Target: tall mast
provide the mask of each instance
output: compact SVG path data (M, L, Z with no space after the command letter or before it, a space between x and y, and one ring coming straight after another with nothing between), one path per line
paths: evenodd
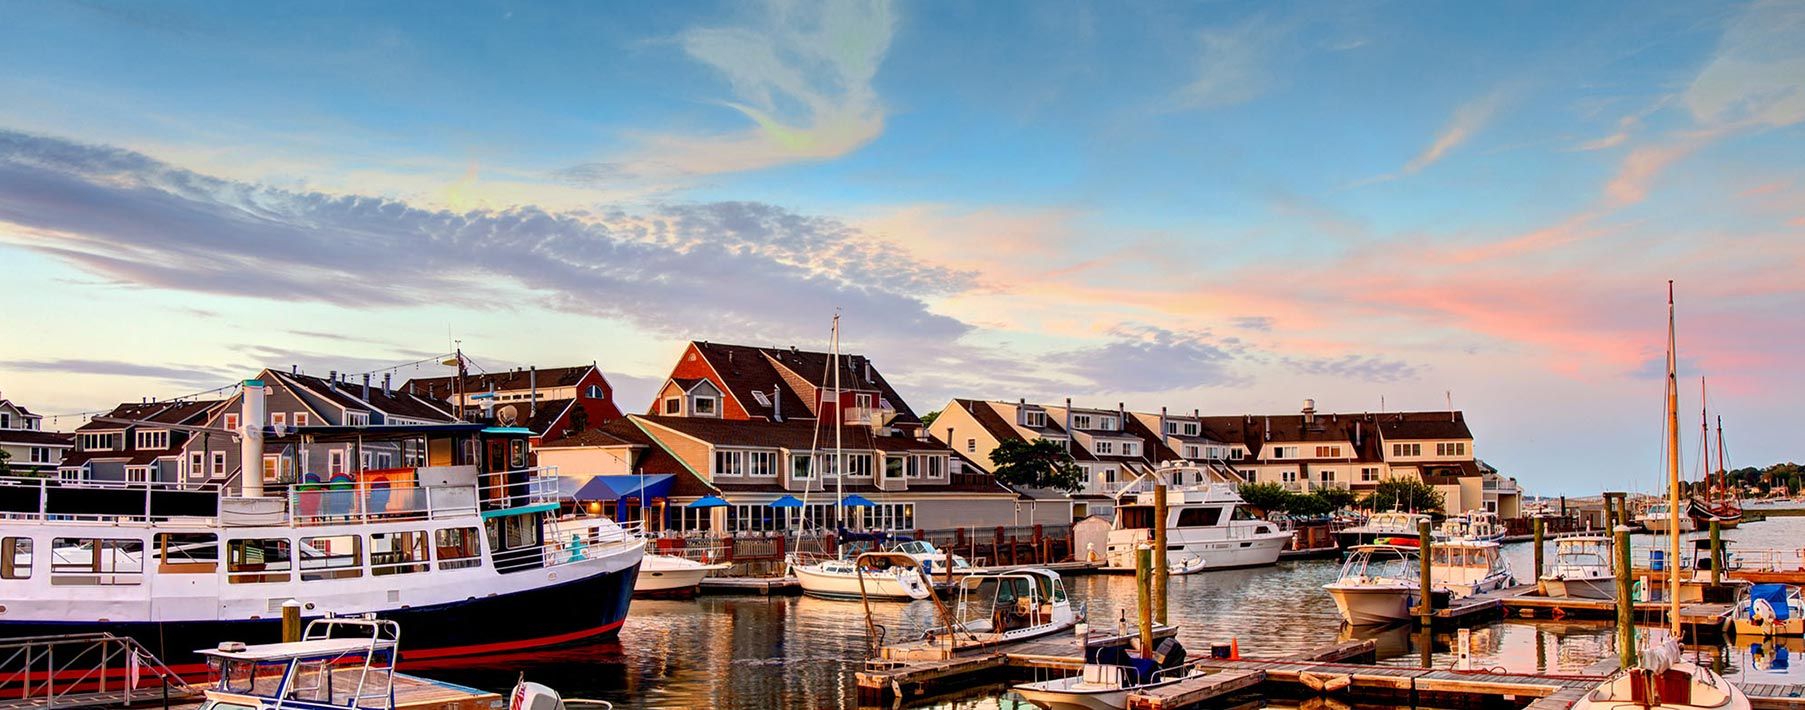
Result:
M1708 414L1706 400L1706 378L1701 375L1701 435L1702 433L1700 480L1707 488L1707 500L1713 504L1717 502L1717 496L1713 489L1713 476L1710 471L1711 445Z
M1725 447L1721 419L1721 415L1717 415L1717 448L1718 464L1717 468L1720 484L1727 500L1733 498L1728 487L1727 472L1727 464L1725 458Z
M1673 282L1669 280L1669 339L1667 357L1667 374L1669 453L1667 458L1669 466L1669 527L1670 543L1666 594L1668 598L1670 630L1675 640L1682 638L1678 589L1680 582L1678 570L1681 551L1679 518L1680 514L1679 494L1680 468L1677 366L1673 288Z
M833 318L832 335L832 389L834 405L835 462L836 492L839 501L836 507L837 526L843 531L845 526L844 515L844 461L842 427L843 415L841 411L840 376L839 323L840 317L837 312Z

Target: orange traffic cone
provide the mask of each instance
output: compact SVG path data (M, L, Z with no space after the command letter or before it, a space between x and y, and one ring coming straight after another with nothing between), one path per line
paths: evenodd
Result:
M1240 660L1241 658L1238 647L1238 637L1231 637L1230 660Z

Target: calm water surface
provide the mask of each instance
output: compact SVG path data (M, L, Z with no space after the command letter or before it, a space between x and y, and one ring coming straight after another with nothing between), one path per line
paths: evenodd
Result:
M510 688L520 671L568 696L606 699L620 707L825 708L857 706L852 676L865 654L865 624L859 604L798 597L706 597L691 601L635 601L619 642L487 659L461 667L433 669L426 675L500 691ZM1245 656L1278 656L1306 651L1349 638L1376 639L1382 663L1420 664L1420 637L1407 628L1345 629L1322 585L1333 580L1339 568L1336 561L1297 561L1266 568L1206 573L1172 579L1170 613L1187 648L1200 655L1214 642L1237 640ZM1475 665L1527 673L1576 673L1617 651L1610 623L1512 619L1471 629ZM1748 642L1694 651L1729 675L1766 683L1805 682L1805 643L1793 639L1780 649ZM1131 576L1090 575L1066 579L1073 601L1084 606L1094 627L1112 627L1125 609L1131 619L1137 592ZM1744 548L1796 547L1805 531L1805 518L1778 518L1727 532L1725 536ZM875 606L892 639L913 636L932 622L932 605L921 602ZM979 689L932 706L947 708L1014 708L1017 702L1001 688ZM1531 543L1506 545L1512 566L1526 581L1533 566ZM1432 665L1452 666L1455 633L1433 635ZM1650 536L1637 536L1636 548L1663 543Z

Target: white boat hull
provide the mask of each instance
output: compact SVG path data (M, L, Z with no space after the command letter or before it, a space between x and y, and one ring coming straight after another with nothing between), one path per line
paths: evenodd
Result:
M728 568L727 564L705 564L689 559L664 555L648 555L643 559L633 591L638 595L679 594L696 592L702 580L712 572Z
M1608 576L1579 578L1545 577L1541 580L1544 586L1547 596L1587 599L1614 599L1616 595L1615 578Z
M808 565L794 565L792 570L805 594L819 598L842 600L858 600L864 598L880 601L912 601L927 598L932 595L932 590L916 576L913 581L907 580L890 575L872 574L863 576L862 594L860 576L852 574L825 573Z
M1272 565L1276 563L1287 542L1292 538L1290 533L1281 532L1269 534L1207 540L1186 540L1169 539L1165 563L1169 569L1183 569L1185 574L1214 570ZM1134 554L1139 543L1112 543L1109 548L1109 571L1131 571L1135 569ZM1193 561L1201 559L1201 566Z
M1328 586L1328 590L1344 620L1355 626L1384 625L1413 618L1412 609L1417 603L1416 591L1404 587L1382 586L1358 586L1333 584Z
M1122 689L1082 693L1067 691L1041 690L1028 689L1024 686L1017 686L1015 692L1034 705L1045 710L1120 710L1126 706L1128 690Z

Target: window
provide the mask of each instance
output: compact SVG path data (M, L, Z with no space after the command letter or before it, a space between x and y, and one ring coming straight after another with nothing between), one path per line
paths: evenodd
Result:
M226 474L227 459L224 451L211 452L211 467L210 476L216 478L223 478Z
M130 483L144 483L149 481L150 477L150 467L142 466L129 466L125 468L126 474L126 481Z
M7 412L0 412L0 429L8 429L12 428L11 415Z
M869 410L873 408L873 396L869 394L855 394L855 406L860 409L865 410Z
M1184 429L1183 433L1187 436L1198 436L1200 433L1200 424L1197 422L1187 422L1183 423Z
M1251 470L1245 471L1245 480L1249 483L1255 483L1258 479L1257 471Z
M1093 417L1087 414L1076 414L1072 416L1072 425L1074 429L1091 429Z
M717 450L715 454L715 477L738 477L744 475L745 465L745 452L730 450Z
M435 554L439 561L438 566L440 570L458 569L476 567L481 565L481 551L478 530L472 527L442 529L435 531Z
M975 453L977 443L975 438L968 438L966 442L966 451L969 453Z
M1241 460L1245 454L1245 450L1240 448L1232 448L1229 452L1228 458L1231 460Z
M429 569L428 535L423 531L406 531L402 532L376 533L371 534L370 560L372 575L377 576L424 572Z
M752 396L754 400L759 406L766 407L770 407L771 403L769 397L762 391L752 391Z
M114 433L91 433L81 434L79 440L80 448L85 451L108 450L114 448Z
M141 583L143 566L143 542L135 539L69 538L55 538L51 546L51 584L56 585L136 585Z
M605 399L606 396L602 388L598 385L591 384L586 389L586 396L590 399Z
M793 454L791 457L791 479L796 480L805 480L811 478L811 455L805 454Z
M1141 455L1140 448L1140 442L1123 442L1121 447L1123 456L1137 456Z
M295 412L293 415L293 422L296 427L304 427L310 425L309 413L305 412Z
M237 430L239 426L240 416L238 413L226 413L223 418L223 427L229 430Z
M290 581L292 565L290 542L286 539L276 538L260 539L236 539L226 542L228 582L234 584L282 583Z
M216 571L219 558L217 535L210 533L158 533L155 538L154 557L160 573L200 573L211 574Z
M1210 508L1186 508L1181 510L1175 527L1209 527L1217 525L1220 521L1222 516L1222 508L1214 507Z
M1192 445L1185 445L1183 448L1183 457L1187 459L1196 459L1200 457L1199 451L1199 447Z
M931 479L939 479L945 477L947 457L936 455L927 455L922 457L921 465L923 472L923 477Z
M1394 457L1410 457L1421 456L1421 443L1413 443L1411 444L1393 444L1392 453Z
M355 578L362 576L361 535L338 535L302 538L300 542L302 581Z
M1110 485L1117 482L1117 469L1112 466L1108 467L1104 467L1101 471L1103 475L1103 480L1106 485Z
M1465 455L1465 444L1461 442L1453 443L1440 443L1436 444L1436 454L1439 456L1460 456Z
M0 579L26 579L31 576L32 560L32 539L24 537L7 537L0 540Z
M1294 446L1281 446L1272 448L1272 459L1293 459L1298 457L1298 447Z
M31 447L29 454L29 461L32 463L53 463L52 455L52 449L47 447Z
M329 450L328 474L347 472L345 465L345 451L340 449Z
M1046 413L1042 410L1026 410L1023 414L1023 425L1032 428L1042 428L1046 427Z
M1315 449L1315 456L1318 458L1337 458L1341 456L1340 446L1317 446Z
M712 397L703 397L699 396L694 398L694 414L700 416L714 416L716 413L716 399Z
M142 450L160 450L167 449L169 445L169 432L165 430L141 430L136 433L136 448Z
M1115 442L1102 440L1098 440L1094 442L1095 453L1099 455L1114 455L1116 447Z
M1105 416L1100 418L1100 428L1107 431L1113 431L1118 430L1117 417Z
M850 454L845 456L848 478L868 478L872 476L873 456L869 454Z
M750 477L775 477L778 472L778 456L777 452L760 451L746 452L747 469L745 474Z
M676 415L681 413L681 398L675 397L668 397L664 399L663 413L666 415Z
M281 480L285 471L285 459L280 455L264 455L262 462L262 473L264 482L275 482Z
M1294 470L1286 470L1281 472L1281 481L1287 483L1294 483L1297 479L1297 472Z
M1375 482L1379 480L1379 469L1376 467L1362 467L1360 470L1360 480L1363 482Z
M272 426L278 428L284 428L287 424L287 417L286 413L280 412L275 412L270 414L271 422Z
M906 456L885 456L885 469L884 478L888 480L891 479L901 479L905 477L907 466Z
M1336 481L1336 471L1331 469L1326 469L1319 472L1319 480L1323 482L1332 482Z

